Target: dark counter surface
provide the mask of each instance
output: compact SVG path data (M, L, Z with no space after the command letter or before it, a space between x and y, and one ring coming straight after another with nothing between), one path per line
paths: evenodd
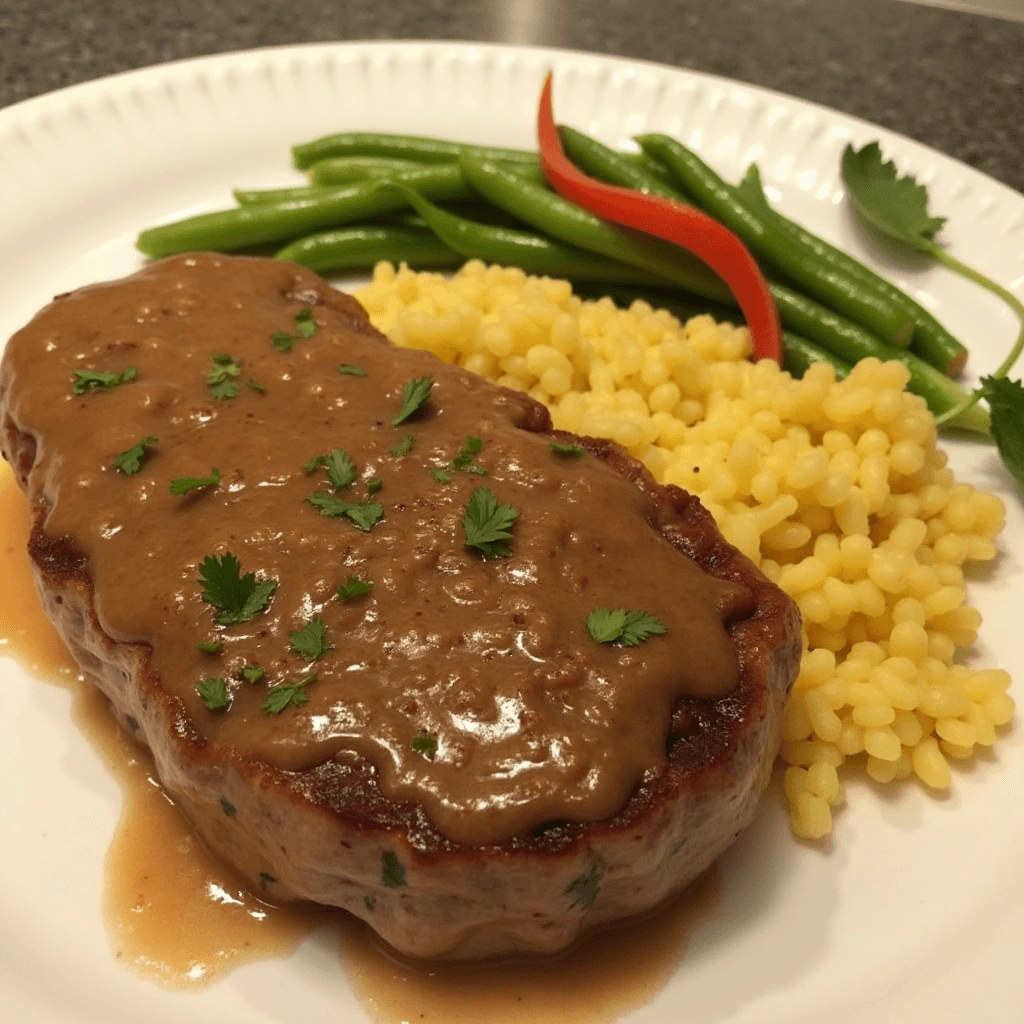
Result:
M811 100L875 122L934 147L1024 192L1024 23L885 0L473 0L377 0L373 3L320 0L218 0L0 0L0 107L77 82L154 63L258 46L329 40L440 38L552 45L647 59L723 75Z

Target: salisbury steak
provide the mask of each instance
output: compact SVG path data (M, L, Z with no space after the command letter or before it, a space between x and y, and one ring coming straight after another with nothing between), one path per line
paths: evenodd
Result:
M191 255L157 263L127 279L61 296L10 341L0 370L4 450L35 507L31 552L44 604L81 665L108 697L121 721L152 749L160 779L209 846L271 899L304 898L342 907L368 921L392 946L411 954L464 957L561 949L584 928L651 908L707 867L751 820L776 754L783 706L800 656L799 622L793 604L724 539L693 496L655 483L644 468L611 443L554 432L543 406L416 351L395 349L373 329L358 303L294 264Z

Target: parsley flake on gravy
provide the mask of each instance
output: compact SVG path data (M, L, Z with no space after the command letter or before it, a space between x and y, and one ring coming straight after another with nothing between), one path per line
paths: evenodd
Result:
M199 580L203 586L202 599L220 611L214 620L221 625L233 625L248 621L267 609L278 584L274 578L257 581L254 573L240 574L240 563L234 555L229 552L220 557L210 556L205 557L199 567Z
M113 461L113 468L122 474L131 475L138 473L150 447L158 442L158 438L154 436L148 436L143 438L134 445L118 454Z
M72 373L73 380L72 387L72 393L78 396L93 392L105 391L130 382L137 378L137 369L133 366L129 366L119 373L104 371L77 370Z
M410 743L411 749L416 752L421 754L429 760L433 760L437 749L437 742L436 738L428 734L420 734L412 739Z
M284 332L274 332L271 336L272 344L277 351L282 353L290 351L299 340L311 338L316 333L318 326L311 308L305 306L292 318L296 333L292 334Z
M304 687L316 680L316 674L309 674L293 684L288 682L275 685L268 690L267 695L262 705L262 710L269 714L279 714L289 707L298 707L307 703L309 699Z
M342 363L335 368L339 374L357 377L367 377L367 371L361 367L352 364Z
M656 617L639 610L628 611L624 609L597 608L588 615L585 625L591 638L600 643L611 643L623 646L637 646L651 635L664 635L667 631L665 625Z
M325 468L332 487L337 491L346 488L356 479L357 473L356 467L349 454L345 450L335 449L328 454L323 454L314 457L304 464L303 470L307 475L313 472L318 468Z
M201 652L212 655L220 654L223 650L223 643L217 639L216 641L204 641L196 643L196 649Z
M399 443L389 450L389 454L398 457L402 457L408 455L412 450L414 443L414 436L407 433Z
M413 417L422 409L429 397L434 383L430 376L415 378L405 384L402 391L402 404L398 413L391 421L391 426L396 427Z
M488 488L478 487L473 490L466 506L462 524L465 536L465 546L475 549L486 557L504 557L510 555L512 535L509 531L518 518L518 510L509 504L499 504L498 499Z
M476 464L476 457L483 448L483 440L477 436L467 436L461 449L451 462L451 468L457 471L484 476L488 475L488 470Z
M227 709L231 703L225 679L221 678L204 678L196 685L196 690L207 708L212 711L219 711Z
M431 474L435 482L439 484L446 484L450 482L452 478L451 473L447 470L441 467L435 467L431 469Z
M240 374L241 360L226 353L216 353L211 356L211 364L206 376L206 382L211 396L218 399L226 400L236 398L239 393L238 378Z
M317 491L304 500L317 508L321 515L334 518L344 517L361 530L367 532L384 516L384 507L378 502L350 503L341 500L326 491Z
M245 382L247 387L261 394L266 394L267 388L253 379L249 379Z
M394 853L389 851L382 854L382 862L381 881L384 886L390 888L398 888L406 885L405 869Z
M327 643L326 629L321 617L317 616L312 619L304 626L298 630L289 633L289 644L292 650L309 661L316 661L334 649Z
M170 481L169 490L172 495L182 495L197 489L212 487L218 487L221 479L220 469L213 468L209 477L202 478L198 477L188 477L176 478Z
M350 575L345 583L339 586L337 590L337 600L345 601L370 593L375 588L372 582L361 580L355 576Z
M581 457L584 453L584 449L578 444L562 442L551 442L549 447L552 452L559 455L577 458Z
M248 683L254 684L262 680L265 676L265 672L263 668L257 665L247 665L242 668L240 673L242 678Z

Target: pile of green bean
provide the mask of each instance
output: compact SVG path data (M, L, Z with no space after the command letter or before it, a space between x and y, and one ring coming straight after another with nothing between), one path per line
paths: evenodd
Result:
M236 207L150 228L138 235L138 249L154 259L186 251L268 251L322 273L367 269L380 260L404 261L416 269L453 267L473 258L574 281L574 285L627 302L638 296L686 315L708 311L720 319L737 320L738 312L727 287L701 260L677 246L613 226L556 195L546 184L535 152L381 133L351 132L327 136L293 147L294 166L308 173L309 185L269 190L235 190ZM950 377L963 367L967 350L921 306L864 265L774 211L766 200L755 165L738 187L728 184L686 147L664 135L641 135L637 155L615 151L574 129L561 128L565 150L582 169L600 179L695 205L718 219L743 239L764 269L785 330L785 367L799 377L813 361L829 361L843 377L857 360L870 356L901 361L909 369L911 386L937 415L951 409L967 396ZM987 412L976 406L951 425L987 432Z

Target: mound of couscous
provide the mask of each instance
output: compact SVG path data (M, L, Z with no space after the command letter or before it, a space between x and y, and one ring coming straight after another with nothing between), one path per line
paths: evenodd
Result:
M795 833L802 838L819 838L832 830L832 808L843 800L839 770L863 770L879 784L915 776L930 788L945 789L952 783L949 761L970 758L977 746L990 747L1014 713L1007 672L997 669L972 670L956 662L957 652L974 644L981 616L965 602L964 563L994 559L1005 510L998 497L957 482L936 442L936 426L922 399L906 391L907 373L902 364L864 360L840 383L828 363L816 364L798 381L769 360L751 364L749 332L701 315L685 323L640 301L623 311L608 299L584 302L567 283L473 261L451 278L378 264L371 284L356 293L376 326L399 345L424 349L506 386L528 392L550 408L556 428L614 439L647 465L656 478L698 494L727 538L795 599L803 615L806 650L788 709L781 756L788 765L784 783Z

